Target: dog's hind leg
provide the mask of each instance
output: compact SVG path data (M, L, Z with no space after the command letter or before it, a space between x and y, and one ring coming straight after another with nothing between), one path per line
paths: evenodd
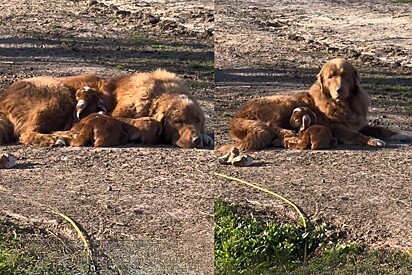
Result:
M249 120L241 118L234 118L231 123L230 135L234 139L236 143L236 147L242 151L248 151L261 150L266 148L272 146L273 139L277 137L274 129L271 127L259 121L253 120Z
M1 113L0 114L0 145L9 144L17 140L14 134L14 127L12 123L7 117L5 114Z

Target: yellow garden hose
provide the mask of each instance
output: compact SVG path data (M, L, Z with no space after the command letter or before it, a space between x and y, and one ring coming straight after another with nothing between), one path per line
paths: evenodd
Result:
M49 208L53 213L58 215L70 223L75 230L77 234L82 241L86 250L91 261L93 260L93 256L92 252L91 247L88 241L83 233L74 221L66 215L57 210L55 210L49 207Z
M298 214L302 222L303 227L307 230L307 226L306 221L303 214L297 206L297 205L292 202L283 196L264 188L257 185L238 178L215 172L214 174L219 177L225 178L231 180L239 182L253 188L258 190L269 194L285 202L294 208L294 209ZM307 243L305 239L304 258L304 263L306 266L307 262Z

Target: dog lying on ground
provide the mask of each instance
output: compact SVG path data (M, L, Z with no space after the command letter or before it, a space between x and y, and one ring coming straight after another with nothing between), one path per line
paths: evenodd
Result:
M107 112L119 120L123 120L132 125L136 125L149 132L145 142L153 142L152 128L162 128L158 143L169 144L184 148L201 148L212 144L213 140L204 133L205 116L197 102L190 94L188 89L180 79L175 74L162 70L158 70L148 73L139 73L114 77L109 79L104 79L91 75L83 75L59 78L47 77L38 77L17 81L6 89L0 96L0 145L19 141L25 144L40 146L52 146L56 144L62 145L60 136L51 133L69 130L73 124L74 113L76 108L75 92L85 86L95 89L99 92ZM87 114L81 111L84 118Z
M123 75L111 78L107 82L104 89L116 96L116 106L111 114L115 118L127 118L129 123L134 124L133 119L150 118L162 123L163 130L161 134L160 143L172 145L183 148L201 148L212 144L212 139L204 134L205 121L205 117L203 112L196 100L191 95L187 87L175 74L162 70L158 70L148 73L137 73L130 75Z
M315 113L310 109L306 107L298 107L293 110L290 120L290 125L292 129L299 131L297 137L284 137L284 143L285 147L291 149L308 149L317 150L328 149L336 146L337 142L329 128L317 124L317 117Z
M276 95L253 99L245 103L236 113L230 123L230 135L240 150L260 150L272 145L273 140L282 140L295 135L289 124L289 119L294 109L298 107L307 107L314 111L318 119L318 124L328 127L337 140L345 144L351 144L366 145L374 147L382 147L386 145L385 141L403 141L412 142L412 136L407 134L395 132L382 127L368 125L367 116L370 103L369 97L359 84L360 80L357 70L347 61L343 59L332 59L324 65L318 75L317 79L308 92L302 92L289 95ZM220 149L224 151L234 145L224 146Z
M50 146L55 144L58 138L50 133L54 131L69 130L73 122L73 115L76 103L74 96L75 91L86 85L91 87L100 88L103 83L103 79L93 75L80 75L77 76L57 78L47 77L38 77L21 80L14 83L7 88L4 92L0 94L0 145L19 141L24 144L42 146ZM112 103L108 102L108 106Z

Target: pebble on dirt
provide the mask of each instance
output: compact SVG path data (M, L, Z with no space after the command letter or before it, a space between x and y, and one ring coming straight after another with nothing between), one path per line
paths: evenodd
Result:
M0 169L8 169L13 167L16 166L16 162L14 156L8 153L7 153L0 155Z

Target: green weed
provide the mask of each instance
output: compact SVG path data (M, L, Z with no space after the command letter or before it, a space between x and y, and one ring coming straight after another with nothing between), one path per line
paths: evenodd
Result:
M222 113L221 117L224 118L230 118L234 115L230 112L225 111L225 112Z
M312 228L309 233L299 226L260 221L252 214L239 214L236 208L221 200L215 200L215 274L294 274L298 275L315 274L409 274L412 269L412 257L402 252L384 250L369 249L361 244L340 242L327 237L327 230L322 226ZM303 260L303 254L305 242L307 242L309 262L305 267Z
M200 70L207 71L213 73L214 71L214 62L212 61L205 61L207 62L199 63L191 63L187 66L191 69L196 70Z
M116 70L120 72L121 71L125 69L124 65L120 64L117 64L115 67Z

